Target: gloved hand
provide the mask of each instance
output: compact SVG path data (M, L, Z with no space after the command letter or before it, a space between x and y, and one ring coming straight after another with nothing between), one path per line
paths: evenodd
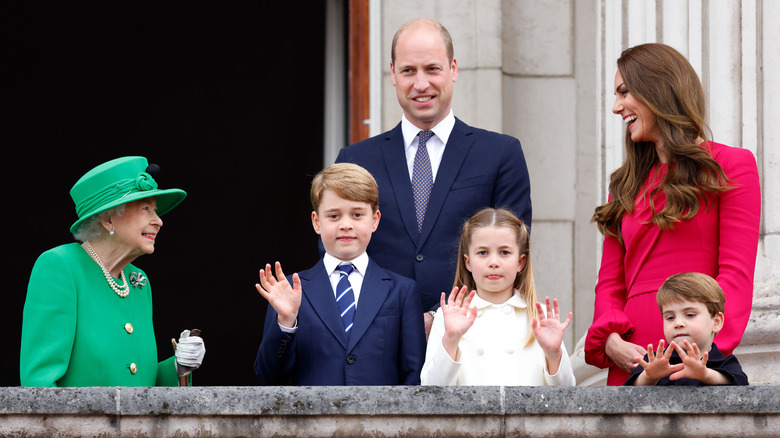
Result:
M196 369L201 365L205 354L205 347L203 339L199 336L190 336L190 330L184 330L181 334L175 352L177 367L180 366Z

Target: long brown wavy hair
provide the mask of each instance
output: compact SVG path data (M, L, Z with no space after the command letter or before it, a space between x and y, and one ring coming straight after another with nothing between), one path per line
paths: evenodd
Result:
M536 308L537 297L530 256L530 237L528 229L524 222L508 209L483 208L463 224L459 246L455 278L453 286L459 288L465 285L469 291L476 290L476 284L471 273L465 265L465 257L469 252L474 231L481 228L492 227L505 227L515 231L519 252L518 257L525 255L525 264L522 270L516 274L513 286L524 298L527 305L526 309L529 323L529 337L524 347L532 345L535 339L531 325L532 320L537 317Z
M671 229L677 221L690 219L696 215L703 201L707 209L708 201L705 192L718 193L731 188L722 168L696 140L707 140L706 132L711 132L705 121L706 107L703 89L697 74L690 64L678 51L667 45L652 43L639 45L625 50L617 61L617 66L628 92L656 115L669 165L667 172L657 187L647 195L652 213L652 222L662 229ZM611 176L609 185L610 201L596 208L592 220L596 222L601 233L617 237L622 244L621 224L624 214L633 212L634 202L653 168L659 161L654 144L649 142L632 142L630 132L626 130L625 140L626 160ZM661 191L665 192L666 204L657 212L652 197Z

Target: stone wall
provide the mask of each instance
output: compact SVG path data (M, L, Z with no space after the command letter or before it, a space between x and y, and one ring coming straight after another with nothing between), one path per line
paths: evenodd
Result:
M772 387L744 387L665 388L645 387L634 388L478 387L203 387L185 388L0 388L0 437L64 437L87 436L120 437L363 436L381 437L460 436L494 437L509 436L554 437L584 436L603 437L631 436L636 437L774 437L780 430L780 392Z

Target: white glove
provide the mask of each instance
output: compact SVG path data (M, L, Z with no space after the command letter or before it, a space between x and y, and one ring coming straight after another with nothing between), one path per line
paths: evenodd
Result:
M199 367L202 363L205 353L205 347L203 339L199 336L190 336L190 330L185 330L181 333L175 354L177 363L178 365L194 369Z

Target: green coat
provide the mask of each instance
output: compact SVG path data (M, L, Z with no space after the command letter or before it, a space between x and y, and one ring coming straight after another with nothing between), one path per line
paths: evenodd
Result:
M21 386L177 386L178 380L173 356L158 364L152 317L152 301L150 285L131 286L129 296L120 298L109 286L100 267L77 242L50 249L39 257L32 270L24 308L20 360ZM124 270L128 280L132 272L146 274L130 263Z

